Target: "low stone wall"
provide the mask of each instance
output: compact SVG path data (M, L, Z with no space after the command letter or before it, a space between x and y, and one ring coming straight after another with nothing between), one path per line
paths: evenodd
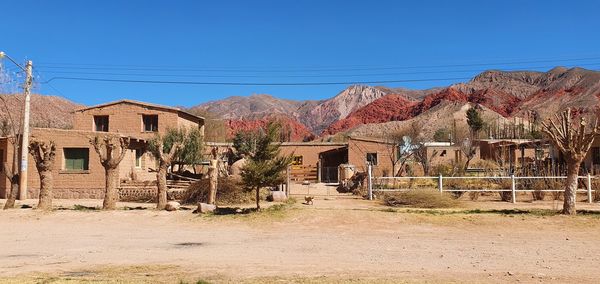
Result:
M104 199L104 188L83 188L79 189L65 188L53 188L53 198L60 199ZM30 188L28 191L28 198L35 199L39 197L39 188L33 188L35 189Z
M131 187L119 188L119 201L128 201L151 202L156 201L157 193L158 190L155 184L154 186L142 187ZM86 188L82 189L60 188L53 188L53 198L60 199L104 199L104 188ZM186 189L168 189L167 196L169 200L180 200ZM39 189L30 189L28 191L28 198L33 199L37 199L39 196Z

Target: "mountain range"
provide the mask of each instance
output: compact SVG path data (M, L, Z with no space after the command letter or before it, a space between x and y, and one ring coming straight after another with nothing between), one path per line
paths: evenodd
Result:
M214 113L218 117L231 121L249 121L275 115L285 118L303 126L317 136L335 135L339 133L381 136L384 133L404 128L409 123L421 120L429 135L439 128L449 127L448 117L463 125L467 123L464 114L469 105L480 105L487 118L505 122L513 118L528 119L533 116L542 119L569 107L581 110L592 111L600 106L600 72L578 68L557 67L546 72L528 71L509 71L491 70L480 73L470 81L443 87L424 90L415 90L359 85L351 86L330 99L318 101L295 101L279 99L268 95L254 95L246 97L232 97L217 101L202 103L191 110L202 110Z
M331 98L323 100L287 100L264 94L230 97L220 100L203 103L186 110L194 113L210 114L211 118L223 120L229 137L239 130L255 129L274 119L282 123L293 141L310 140L316 137L327 137L340 134L378 136L405 129L414 122L419 123L426 135L431 136L437 129L450 127L450 124L466 125L465 111L471 106L478 105L486 119L504 123L515 120L542 119L569 107L582 111L596 111L600 106L600 72L578 68L556 67L546 72L530 71L511 71L489 70L479 74L469 81L448 86L423 90L415 90L377 86L356 85L350 86ZM32 124L38 126L68 128L72 123L71 111L82 106L61 97L34 95L32 99ZM20 115L19 96L1 95L13 115ZM0 118L8 118L5 107L0 109Z

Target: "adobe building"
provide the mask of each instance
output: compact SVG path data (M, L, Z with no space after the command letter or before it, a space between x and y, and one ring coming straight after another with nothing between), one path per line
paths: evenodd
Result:
M537 161L544 161L550 158L550 147L548 142L540 139L480 139L479 143L481 151L481 159L488 160L509 165L512 169L528 167Z
M198 127L204 131L204 119L175 108L127 100L123 100L77 110L74 114L74 129L70 130L57 129L33 128L31 132L31 138L46 141L53 141L56 146L56 155L53 173L54 183L53 197L58 198L103 198L105 185L104 169L100 163L99 158L89 140L95 136L110 135L130 138L130 144L126 154L119 166L119 181L153 182L156 178L156 162L150 153L146 152L146 144L147 140L157 134L163 134L168 128L185 127ZM37 198L40 184L39 177L33 158L29 154L28 167L28 198ZM13 149L10 137L1 137L0 142L0 151L2 164L6 163L10 166L13 161ZM10 185L3 168L0 174L0 198L6 198L7 189Z

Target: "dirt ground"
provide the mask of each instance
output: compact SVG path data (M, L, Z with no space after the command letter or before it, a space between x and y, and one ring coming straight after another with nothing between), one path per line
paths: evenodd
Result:
M545 214L522 214L518 211L486 212L487 209L520 209L543 208L551 214L552 202L530 203L469 202L462 209L423 211L398 209L392 210L373 202L346 198L329 200L319 199L311 206L298 203L244 215L194 215L191 211L119 210L107 212L92 210L56 210L52 212L39 212L29 209L0 211L0 283L72 283L85 282L104 283L220 283L224 282L275 283L301 282L318 283L403 283L482 283L522 282L527 283L596 283L600 277L600 214L590 213L573 217ZM62 200L55 204L67 207L75 205L99 206L100 200ZM581 204L580 208L600 211L600 204ZM136 207L141 204L120 203L120 206ZM474 208L482 208L483 212L472 213ZM34 199L25 203L34 204Z

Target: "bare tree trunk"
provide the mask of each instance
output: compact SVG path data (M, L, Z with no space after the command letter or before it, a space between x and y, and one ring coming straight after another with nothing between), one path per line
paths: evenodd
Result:
M7 200L5 204L3 209L10 209L14 208L16 200L18 195L19 185L19 174L15 175L10 179L11 183L10 191L8 194Z
M576 215L576 192L578 185L578 177L580 165L579 161L578 163L569 162L568 164L566 185L564 195L563 214Z
M106 181L105 190L105 196L103 202L103 209L108 210L112 210L116 209L116 204L118 200L118 172L117 168L113 168L107 167L105 170L105 183Z
M213 206L216 202L216 195L218 179L218 160L212 160L211 159L210 164L208 171L209 181L209 187L208 204L213 204Z
M257 211L260 210L260 187L256 187L256 207Z
M39 173L41 186L40 187L39 199L37 209L46 210L52 210L53 186L53 176L51 170L41 171Z
M157 193L157 209L159 210L163 210L166 208L167 198L167 177L166 179L167 171L167 166L161 163L158 170L157 175L158 192Z

